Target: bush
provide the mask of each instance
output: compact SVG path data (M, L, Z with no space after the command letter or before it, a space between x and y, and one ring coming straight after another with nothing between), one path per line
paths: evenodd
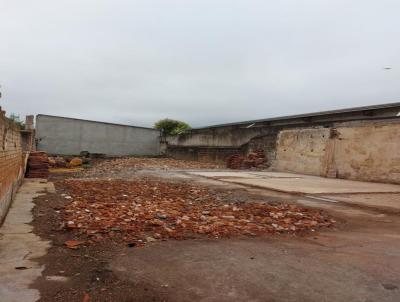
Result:
M15 124L20 125L18 126L22 129L25 129L25 124L22 120L21 122L19 115L15 114L16 113L11 113L9 117L9 119L13 121Z
M159 121L155 123L154 127L157 129L161 130L164 135L177 135L191 128L187 123L180 121L166 118L166 119L159 120Z

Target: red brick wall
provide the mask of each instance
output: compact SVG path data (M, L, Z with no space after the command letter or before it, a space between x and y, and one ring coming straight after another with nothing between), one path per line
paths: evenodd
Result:
M5 117L4 112L3 113L0 108L0 224L1 224L6 214L11 203L11 201L23 177L24 171L25 154L22 150L21 143L20 127Z

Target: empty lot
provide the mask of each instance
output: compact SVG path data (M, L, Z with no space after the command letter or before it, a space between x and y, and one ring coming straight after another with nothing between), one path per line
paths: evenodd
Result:
M215 166L197 166L193 163L183 162L166 167L164 159L151 159L151 166L138 163L136 158L134 166L118 160L99 163L92 168L72 173L53 173L48 181L55 184L55 191L47 193L35 199L33 232L51 245L46 254L34 260L45 267L42 275L31 287L40 291L40 301L83 301L88 298L92 301L398 301L400 297L400 256L398 252L400 245L398 206L400 202L394 186L388 192L378 185L370 185L372 192L327 192L333 188L323 180L319 185L320 192L297 192L302 178L309 184L309 177L274 174L264 175L258 171L235 172L222 170ZM290 188L291 178L296 192L281 190L268 187L283 179ZM338 191L351 185L336 179ZM242 179L256 179L256 184L243 183ZM274 178L270 184L267 178ZM266 180L260 187L260 180ZM359 183L365 189L366 183Z

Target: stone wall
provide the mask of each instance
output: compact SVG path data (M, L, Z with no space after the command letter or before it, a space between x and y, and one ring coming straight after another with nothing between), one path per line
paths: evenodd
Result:
M23 178L25 170L27 156L27 152L22 149L20 127L13 122L5 117L5 112L0 110L0 226L3 221L11 204L11 202Z
M277 156L272 165L273 170L296 172L306 174L357 180L381 182L400 183L400 123L397 119L392 121L357 122L337 124L331 128L298 129L284 130L279 133L277 143Z

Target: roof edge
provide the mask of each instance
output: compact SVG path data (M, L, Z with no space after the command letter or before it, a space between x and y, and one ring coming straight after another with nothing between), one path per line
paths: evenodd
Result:
M120 126L136 128L145 129L149 130L160 131L157 129L148 127L136 126L132 125L122 124L107 122L91 120L75 118L71 117L58 116L54 115L42 114L37 114L36 117L36 119L42 116L45 117L59 118L71 120L82 121L96 123L104 124L109 125Z
M212 128L216 128L228 126L240 125L252 123L256 123L273 121L286 120L300 118L328 115L346 113L354 112L359 111L365 111L379 109L391 108L400 107L400 102L393 102L395 103L390 103L375 105L363 106L357 107L353 107L342 109L338 109L316 112L292 115L274 117L263 119L249 120L237 122L233 122L221 124L217 124L208 126L192 128L192 130L196 130Z

